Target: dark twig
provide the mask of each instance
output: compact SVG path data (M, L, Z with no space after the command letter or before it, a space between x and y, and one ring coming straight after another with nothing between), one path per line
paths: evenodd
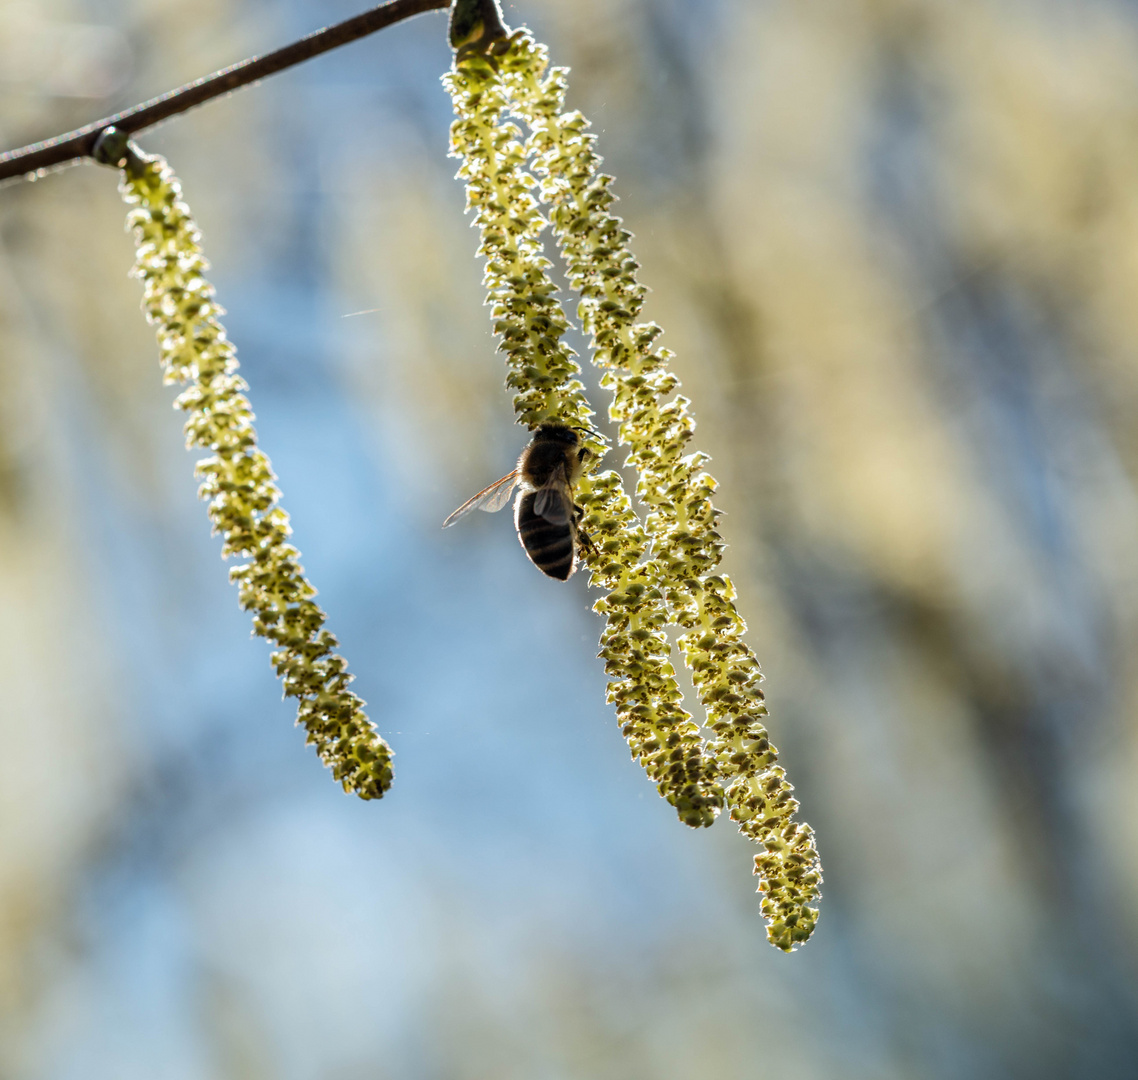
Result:
M112 126L127 134L135 134L168 118L293 66L299 63L421 13L450 7L450 0L393 0L336 25L324 28L271 53L248 59L112 116L66 134L0 154L0 181L22 176L32 180L45 171L91 155L96 142L105 129Z

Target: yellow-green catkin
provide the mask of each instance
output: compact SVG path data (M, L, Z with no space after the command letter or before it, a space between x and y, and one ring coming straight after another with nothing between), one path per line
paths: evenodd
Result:
M541 254L540 235L546 224L531 193L535 181L524 169L525 154L517 127L502 120L507 105L497 59L476 52L466 54L444 78L458 117L451 128L451 155L463 159L458 175L466 181L468 206L481 233L480 255L486 258L485 278L494 326L509 367L507 385L515 390L514 406L520 421L532 429L546 420L586 429L593 414L586 401L575 356L562 340L568 324L548 272L551 263ZM643 560L649 541L617 474L610 471L586 476L577 487L577 497L586 513L581 525L596 547L586 558L593 584L607 591L595 608L607 617L600 648L610 679L608 692L634 756L687 825L712 825L723 801L715 769L704 760L698 728L683 707L664 629L666 614L662 593L651 584ZM582 441L597 459L606 446L591 432Z
M254 632L278 646L271 659L288 697L298 698L298 720L320 757L346 789L366 799L380 798L392 783L392 752L363 712L364 702L350 690L346 661L335 652L338 641L324 626L326 616L313 599L316 591L305 577L298 550L288 542L291 530L268 457L257 446L252 413L233 347L217 317L224 312L214 300L214 288L203 276L208 267L199 243L200 235L181 196L180 185L162 157L143 158L134 151L108 159L124 167L119 190L132 209L126 220L135 237L137 256L133 274L144 283L143 311L156 328L165 383L189 383L175 404L189 415L185 425L187 444L213 451L195 466L214 532L223 535L223 554L248 560L230 570L230 578L238 584L241 607L253 613Z
M531 128L527 149L573 286L580 294L579 316L592 339L594 361L606 371L602 383L614 393L610 412L639 477L637 496L649 509L646 525L651 547L648 565L650 586L664 594L669 623L684 629L678 642L707 715L708 749L724 779L728 806L741 831L764 849L754 860L770 942L788 952L809 937L815 925L822 878L812 828L792 819L799 806L767 735L760 667L743 638L746 627L735 606L735 591L728 577L716 572L724 546L717 528L720 513L710 502L717 483L703 468L709 457L687 449L695 424L686 398L674 394L680 382L668 369L669 351L654 345L661 330L656 324L637 322L647 289L637 281L638 264L628 246L631 235L609 208L615 198L609 189L612 178L601 173L588 122L579 112L564 112L567 68L548 68L547 50L524 34L515 34L501 63L513 112Z

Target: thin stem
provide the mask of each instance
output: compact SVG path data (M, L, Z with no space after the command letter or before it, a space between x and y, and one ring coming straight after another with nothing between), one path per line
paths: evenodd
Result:
M135 134L164 120L338 47L426 11L443 9L451 6L449 0L393 0L331 27L326 27L271 53L245 60L124 111L66 134L0 154L0 182L18 177L34 179L45 171L91 155L97 140L105 129L112 126L128 134Z

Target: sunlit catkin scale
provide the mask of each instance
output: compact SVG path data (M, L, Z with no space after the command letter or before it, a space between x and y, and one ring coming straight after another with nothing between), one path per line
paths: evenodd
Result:
M541 249L540 235L546 224L532 195L534 180L524 169L525 157L518 128L502 120L507 105L497 66L482 55L468 55L444 79L458 117L451 129L451 154L463 160L458 175L466 181L468 206L481 233L489 305L509 370L506 384L515 390L514 406L521 422L532 428L547 420L586 429L593 414L586 401L574 355L562 340L568 325ZM681 706L682 697L670 661L670 647L663 629L667 617L660 592L652 587L642 562L648 539L615 472L584 476L575 489L578 503L586 510L582 526L596 546L596 554L586 557L592 583L607 591L595 608L607 617L600 648L610 678L609 693L633 755L686 824L700 827L712 824L724 800L713 769L702 757L699 730ZM586 434L582 442L597 457L605 452L604 444Z
M530 127L529 152L571 282L582 297L578 312L594 346L594 361L606 371L602 383L614 393L610 411L639 476L637 496L651 510L645 522L653 556L648 563L650 585L664 595L669 622L686 630L678 641L707 715L708 747L723 775L730 812L742 832L765 849L754 859L770 941L788 952L811 935L819 912L809 905L820 897L821 869L810 826L791 820L798 806L767 736L759 663L741 638L747 627L734 606L735 591L726 576L715 573L724 547L717 526L720 514L709 501L717 483L703 468L707 455L686 452L695 425L686 397L672 395L680 382L666 367L672 354L653 345L662 330L654 324L637 322L646 292L635 276L639 266L628 246L631 235L610 211L612 177L601 174L587 120L578 112L563 112L567 69L548 69L547 50L524 34L515 34L501 65L513 112Z
M223 554L250 560L230 570L230 578L238 584L241 607L253 612L254 632L279 646L271 656L286 696L298 698L298 722L305 727L308 740L345 789L366 799L379 798L392 783L391 751L362 711L363 701L348 689L347 662L334 652L338 640L324 628L325 614L312 599L316 591L304 576L297 549L287 542L291 531L287 514L278 506L280 495L268 457L257 448L251 408L243 393L247 386L237 373L236 353L217 317L224 313L214 300L214 288L202 276L208 267L199 245L199 234L182 199L178 182L162 158L143 159L133 154L124 167L120 190L131 209L127 221L134 234L138 255L133 272L144 284L143 310L157 332L165 381L190 383L175 404L187 412L187 444L214 451L195 467L215 532L224 536Z

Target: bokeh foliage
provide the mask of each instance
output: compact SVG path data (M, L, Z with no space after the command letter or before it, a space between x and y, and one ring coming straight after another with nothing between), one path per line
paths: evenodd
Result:
M191 192L283 485L294 505L321 506L274 433L319 411L319 387L341 380L370 423L366 443L401 533L365 535L382 587L338 589L336 564L361 582L347 527L301 546L345 639L371 643L395 601L410 624L375 647L407 665L462 662L456 627L472 603L483 614L462 693L490 679L502 711L472 719L438 688L431 724L351 648L368 699L388 697L434 744L449 707L466 739L460 760L437 759L414 849L363 847L373 831L320 815L292 789L273 792L282 813L256 816L222 761L185 750L170 734L198 718L220 660L197 642L248 631L223 585L208 611L197 600L217 577L217 551L192 546L203 525L136 303L119 200L101 170L77 170L0 196L4 500L0 567L6 599L2 961L8 1071L28 1075L60 1044L83 1052L87 1076L142 1049L181 1062L199 1049L270 1076L390 1064L397 1075L730 1076L766 1071L818 1077L1129 1076L1135 1055L1137 669L1135 346L1138 32L1130 5L882 0L842 3L543 2L517 13L573 72L569 104L594 120L650 292L644 315L661 323L714 465L731 573L764 671L783 756L826 847L828 906L813 943L788 962L759 942L749 887L732 894L746 846L728 833L690 834L611 798L646 787L634 769L607 778L618 736L577 772L573 754L609 721L602 712L544 735L536 703L553 712L589 676L555 677L598 628L567 632L579 599L568 595L553 633L505 522L493 520L455 549L436 546L439 517L509 464L525 436L512 423L445 145L450 108L436 81L450 59L437 24L201 111L155 134ZM108 102L62 97L29 74L35 25L96 20L86 7L4 4L1 121L7 146L54 132L311 29L310 10L220 5L125 4L110 20L136 49L135 81ZM555 779L465 830L471 787L524 782L535 760ZM154 971L192 992L157 1015L194 1017L178 1032L145 1022L126 985L154 986ZM263 704L217 717L219 732L239 732L250 715L295 741L269 671ZM137 547L98 521L102 501L143 523ZM321 992L297 1003L282 992L281 962L310 975ZM377 904L405 915L398 941L373 921ZM527 820L558 839L545 863ZM181 793L176 801L139 802L149 784ZM124 894L91 891L116 866ZM372 810L400 815L398 789ZM311 351L304 323L335 348ZM418 607L396 584L416 579ZM371 901L350 906L363 879Z

